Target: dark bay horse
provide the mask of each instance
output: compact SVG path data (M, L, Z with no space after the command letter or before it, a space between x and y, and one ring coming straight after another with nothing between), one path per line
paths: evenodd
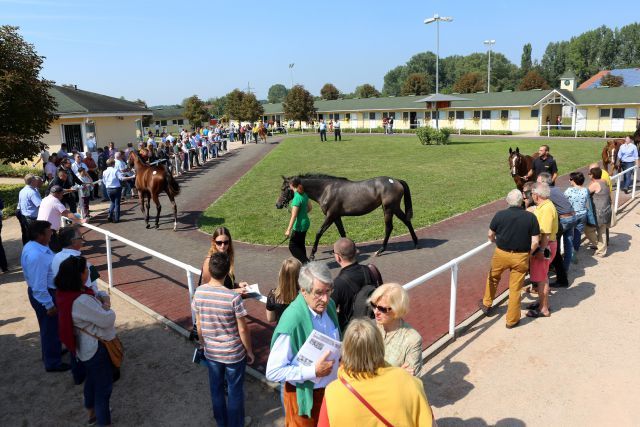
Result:
M522 191L524 185L527 181L527 175L533 166L533 160L538 157L539 153L536 153L532 156L520 154L518 146L514 152L510 146L508 161L510 168L512 178L513 178L518 190Z
M320 174L307 174L298 176L308 197L318 203L325 216L325 220L317 232L310 259L314 259L319 241L324 232L334 223L342 237L347 237L342 221L342 216L360 216L371 212L382 205L384 214L385 228L385 235L382 247L375 253L376 257L385 250L393 227L393 215L397 216L408 228L416 248L418 244L418 239L411 223L413 213L411 196L409 186L405 181L384 176L356 182L343 178ZM283 181L280 195L276 203L276 208L280 209L287 206L293 197L293 190L288 186L292 177L283 177ZM404 213L400 206L403 195L405 208Z
M618 153L620 147L625 141L625 139L612 139L607 141L602 151L602 157L603 169L607 171L608 173L613 174L616 170L619 171L621 167L616 166Z
M173 230L176 231L177 225L177 206L175 202L175 197L180 193L180 189L179 185L165 166L150 166L143 162L137 151L131 150L128 161L129 165L135 167L136 176L135 183L140 201L142 212L145 216L146 229L150 228L149 222L150 208L150 201L152 198L157 209L155 224L155 229L159 228L159 220L161 209L159 198L161 192L166 192L173 207L174 225Z

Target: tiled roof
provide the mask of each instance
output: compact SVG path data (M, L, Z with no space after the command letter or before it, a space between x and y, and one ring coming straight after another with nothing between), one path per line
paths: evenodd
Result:
M578 88L579 90L591 88L593 84L600 81L600 79L609 73L609 70L602 70L581 84Z
M57 104L57 109L56 113L59 115L76 114L108 113L149 113L149 110L133 102L78 89L53 85L49 93L54 97Z
M640 85L640 68L628 68L624 69L602 70L579 86L579 89L591 89L601 87L601 78L608 74L622 77L624 81L623 83L624 87L631 87Z

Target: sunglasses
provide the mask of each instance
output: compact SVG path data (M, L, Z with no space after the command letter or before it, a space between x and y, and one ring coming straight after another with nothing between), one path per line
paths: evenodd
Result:
M387 307L376 305L375 303L371 302L370 304L373 309L373 310L377 310L382 313L385 314L390 313L388 312L392 311L392 307Z
M214 241L217 246L228 245L230 244L230 240L219 240L221 241L216 240Z

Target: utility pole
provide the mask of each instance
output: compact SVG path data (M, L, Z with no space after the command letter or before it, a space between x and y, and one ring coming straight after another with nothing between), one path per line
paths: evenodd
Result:
M488 52L488 72L487 89L487 93L490 93L490 85L491 77L490 79L491 73L491 55L492 47L495 43L496 41L492 39L493 40L485 40L483 43L488 46L489 51Z

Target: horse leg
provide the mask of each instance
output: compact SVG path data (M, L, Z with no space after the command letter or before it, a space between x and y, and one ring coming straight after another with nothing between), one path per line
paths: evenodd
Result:
M408 229L411 235L412 239L414 243L414 249L418 249L418 239L411 222L406 216L406 214L399 208L397 208L395 214L405 225Z
M150 201L151 197L148 195L145 199L145 218L146 228L149 229L150 227L149 223L150 209Z
M374 256L379 256L382 252L386 250L387 244L391 233L393 229L393 211L385 209L384 213L385 227L385 237L381 248L376 252Z
M174 226L173 231L175 232L177 229L177 206L174 197L173 197L169 195L169 199L172 205L173 209L174 222Z
M311 252L310 260L314 260L315 258L315 254L317 251L317 249L320 239L324 233L331 225L334 221L334 220L333 216L327 216L324 221L322 225L318 231L316 235L315 241Z
M342 222L341 217L339 217L335 219L335 224L341 237L346 237L346 233Z
M158 229L159 227L159 219L161 211L161 205L159 199L158 194L153 194L152 196L154 203L156 206L157 212L155 222L155 228Z

